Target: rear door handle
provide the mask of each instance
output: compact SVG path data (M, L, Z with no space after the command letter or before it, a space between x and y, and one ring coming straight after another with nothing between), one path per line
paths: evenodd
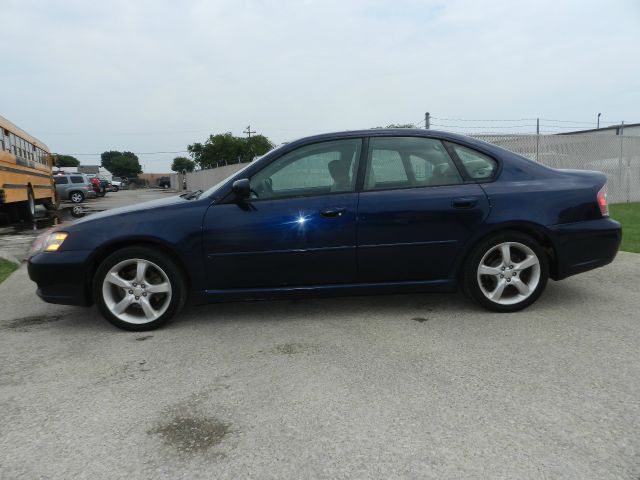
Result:
M462 209L471 208L476 205L478 201L478 197L460 197L452 200L452 206L455 208Z
M323 217L328 218L334 218L343 216L345 214L347 209L343 207L332 207L330 208L324 209L320 211L320 215Z

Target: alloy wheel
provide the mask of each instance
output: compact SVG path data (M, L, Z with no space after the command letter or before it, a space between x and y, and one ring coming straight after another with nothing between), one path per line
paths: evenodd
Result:
M504 242L490 248L483 256L477 268L477 281L481 291L487 299L501 305L514 305L527 299L535 292L541 277L540 260L534 251L528 246L518 242Z
M106 306L115 317L124 322L138 325L152 322L164 314L171 303L172 289L168 276L157 264L145 259L133 258L119 262L108 271L104 278L102 288L103 299Z

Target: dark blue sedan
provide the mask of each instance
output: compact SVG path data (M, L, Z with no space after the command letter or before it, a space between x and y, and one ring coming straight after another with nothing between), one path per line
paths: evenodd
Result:
M606 177L602 173L551 169L495 146L458 135L434 131L405 129L356 131L314 136L289 143L271 152L209 190L96 214L52 233L29 261L29 275L38 285L37 293L46 302L88 306L95 301L103 315L116 326L131 330L145 330L158 327L173 317L187 301L195 303L302 296L442 291L453 291L459 286L480 305L498 312L511 312L530 306L542 293L549 277L556 281L612 262L621 241L621 225L608 218L605 190Z

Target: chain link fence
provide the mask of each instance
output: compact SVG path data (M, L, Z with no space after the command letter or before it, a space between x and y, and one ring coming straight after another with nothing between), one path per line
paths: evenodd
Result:
M601 171L608 176L607 193L610 203L622 203L640 201L640 137L620 135L586 134L578 135L473 135L474 138L496 145L553 168Z

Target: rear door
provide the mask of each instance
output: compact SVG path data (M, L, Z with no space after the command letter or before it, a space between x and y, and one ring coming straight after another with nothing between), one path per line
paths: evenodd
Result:
M369 142L363 187L359 198L357 236L358 277L360 282L380 282L423 281L447 279L461 247L488 215L490 207L486 196L480 186L473 181L467 181L441 141L437 139L420 137L372 137Z

